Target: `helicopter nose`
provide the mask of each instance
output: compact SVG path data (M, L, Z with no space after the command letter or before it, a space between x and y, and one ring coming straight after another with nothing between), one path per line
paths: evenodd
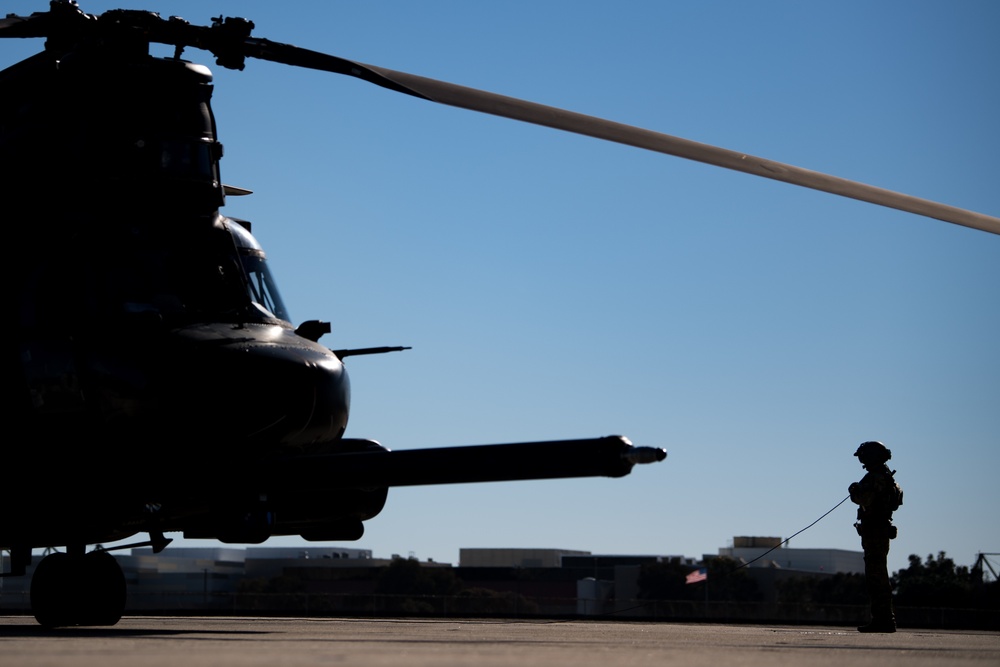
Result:
M245 364L253 375L250 391L256 394L247 401L242 410L248 437L252 440L287 446L300 447L333 440L341 436L346 428L349 409L349 381L342 362L329 352L297 347L260 346L247 350L254 362Z
M236 447L250 446L261 451L304 446L335 440L343 434L348 420L350 392L347 374L340 360L331 352L320 346L309 347L289 338L244 340L217 345L209 340L185 347L188 353L171 356L175 368L166 365L163 395L165 399L164 423L179 433L199 433L209 440L227 442Z
M201 456L210 454L201 443L217 443L209 449L223 457L248 447L260 453L277 453L286 448L300 449L340 438L347 426L351 391L346 370L338 357L323 346L295 335L292 331L279 326L235 327L230 324L204 324L171 332L173 344L159 349L154 372L144 376L147 389L138 397L149 396L144 413L147 430L158 434L159 440L166 443L189 442Z

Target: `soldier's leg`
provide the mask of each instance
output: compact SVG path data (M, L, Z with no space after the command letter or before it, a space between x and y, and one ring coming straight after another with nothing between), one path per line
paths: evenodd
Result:
M862 535L862 544L864 552L866 580L871 608L872 619L870 625L858 629L865 631L891 631L895 629L895 620L891 594L891 585L888 572L887 559L889 548L889 540L888 535Z

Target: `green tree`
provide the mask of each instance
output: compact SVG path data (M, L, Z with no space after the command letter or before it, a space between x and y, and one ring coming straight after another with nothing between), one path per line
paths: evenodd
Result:
M895 573L892 578L896 594L896 604L902 606L946 607L959 608L972 606L972 597L973 581L968 567L955 565L954 561L942 551L935 557L929 554L923 563L917 555L909 555L909 567Z

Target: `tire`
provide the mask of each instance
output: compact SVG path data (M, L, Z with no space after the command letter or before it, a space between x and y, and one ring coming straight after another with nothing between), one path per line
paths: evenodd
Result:
M120 620L126 603L126 584L123 572L115 559L107 552L91 552L82 557L61 553L51 554L42 559L33 574L30 593L32 610L37 622L44 627L61 627L79 625L114 625Z

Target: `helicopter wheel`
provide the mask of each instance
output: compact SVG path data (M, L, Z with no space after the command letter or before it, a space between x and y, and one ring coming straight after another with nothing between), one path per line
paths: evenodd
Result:
M116 560L106 552L99 551L80 556L63 553L54 553L42 559L33 575L30 592L32 611L39 624L46 627L54 627L78 625L114 625L120 620L126 602L126 587L124 575Z

